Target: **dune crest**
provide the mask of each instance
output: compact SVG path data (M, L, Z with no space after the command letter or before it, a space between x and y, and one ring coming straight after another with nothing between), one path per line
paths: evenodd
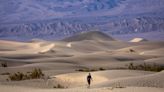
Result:
M135 38L130 41L131 42L140 42L149 41L147 39L141 38Z
M102 32L98 31L90 31L88 32L83 32L70 37L69 37L62 40L67 42L78 41L89 40L102 41L113 41L115 40L111 37L107 35Z

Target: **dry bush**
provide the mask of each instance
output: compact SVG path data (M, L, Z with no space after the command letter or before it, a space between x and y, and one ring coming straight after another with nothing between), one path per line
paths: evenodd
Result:
M145 64L135 65L132 63L131 62L128 66L128 69L133 70L139 70L150 71L159 72L163 70L164 70L164 66L162 66L155 64L152 65L144 63Z
M60 84L57 84L59 85L52 87L55 88L66 88Z
M0 66L4 67L8 67L7 63L5 62L4 62L0 64L2 65Z
M85 72L89 72L98 71L103 71L107 69L101 67L97 69L96 68L92 69L87 68L83 69L79 69L75 71Z
M41 70L41 69L34 68L36 69L32 70L32 72L28 72L24 74L24 73L19 72L12 74L9 75L9 79L13 81L17 81L31 79L39 79L43 77L44 75Z
M105 68L101 67L100 66L99 70L102 71L107 70Z

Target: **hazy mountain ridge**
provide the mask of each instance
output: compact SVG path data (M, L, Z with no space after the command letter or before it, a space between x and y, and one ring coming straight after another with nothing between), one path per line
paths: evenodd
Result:
M86 24L80 24L67 22L57 21L58 22L54 21L50 21L52 22L39 22L35 23L19 24L2 25L0 27L0 37L13 37L15 36L19 38L23 37L29 39L30 37L33 38L40 38L45 37L51 39L52 36L52 40L56 39L60 39L61 38L64 36L64 37L75 34L76 33L84 31L88 31L94 26L89 24L88 25Z
M61 39L75 34L80 32L87 31L100 30L108 34L129 34L134 33L159 32L164 31L164 5L163 7L164 1L162 0L143 0L128 0L45 0L15 0L17 1L9 0L0 0L0 38L6 38L6 37L10 39L10 37L20 39L24 38L25 39L35 38L52 39ZM22 36L23 33L26 36Z
M18 39L23 37L23 38L27 39L34 38L53 39L51 40L58 39L62 39L69 36L73 35L80 32L87 31L93 31L100 30L108 34L114 34L112 35L123 34L139 33L154 32L164 32L164 19L162 18L143 17L141 18L122 19L112 20L107 20L110 22L102 22L102 21L95 23L87 23L87 19L85 24L80 21L78 22L67 20L69 21L61 21L57 20L51 21L43 21L31 23L19 24L11 24L5 25L7 24L1 25L0 26L0 36L1 38L10 37L18 37Z
M164 31L164 18L158 18L154 17L156 18L150 17L138 17L140 18L124 19L123 19L119 21L110 22L105 25L109 28L108 29L107 32L110 28L111 32L109 33L116 34L123 34L138 33L142 33L156 31ZM103 26L102 28L104 28Z

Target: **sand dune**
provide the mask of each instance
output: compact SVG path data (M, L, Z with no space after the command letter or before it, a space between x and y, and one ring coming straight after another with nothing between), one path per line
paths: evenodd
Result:
M136 46L131 46L119 49L118 51L125 52L129 52L130 50L134 50L135 52L140 53L147 51L153 50L161 48L163 48L164 43L163 42L159 43L151 42L153 43L149 43L145 42L147 43L135 44L134 45Z
M153 55L160 56L164 56L164 48L158 48L160 49L151 50L143 52L143 55Z
M152 63L164 66L164 61L163 63L164 57L160 57L158 58L148 59L144 61L147 63Z
M99 85L96 85L96 87L102 87L107 86L105 87L109 86L118 85L125 87L128 86L143 87L152 87L163 88L164 86L164 82L163 75L164 77L164 72L162 71L163 72L153 74L145 75L141 76L133 77L122 78L110 81L111 82L106 82Z
M93 85L98 85L102 83L106 82L110 83L110 81L121 78L123 78L135 76L139 76L143 75L152 74L152 72L137 71L121 70L111 70L107 71L95 72L91 73L93 77L93 81L92 85L95 86ZM86 77L88 73L68 73L70 74L66 74L54 76L55 78L53 79L58 80L59 84L63 84L68 87L75 87L84 86L88 85L86 83Z
M149 41L143 38L135 38L130 41L131 42L140 42Z
M67 92L65 91L70 92L139 92L137 91L142 92L163 92L164 89L162 88L158 88L142 87L131 87L123 88L119 89L121 88L116 88L111 90L111 88L100 88L92 89L80 88L64 89L38 89L34 88L36 89L32 88L21 87L5 86L1 86L0 84L0 89L4 92L13 92L13 90L17 92L55 92L53 91L58 92Z
M0 90L3 90L3 92L10 92L13 90L15 91L19 89L20 92L36 92L49 92L53 91L58 92L87 92L121 92L126 92L130 91L135 92L147 92L145 91L154 92L163 92L164 84L163 75L163 71L158 73L154 72L131 70L127 70L127 65L132 62L135 64L144 64L142 63L154 64L154 63L162 66L164 65L163 50L164 42L152 42L150 41L133 43L131 42L125 42L114 40L109 37L102 38L103 34L95 33L90 32L93 36L86 35L86 33L80 34L80 38L76 40L62 41L52 41L36 40L29 42L24 42L6 41L0 40L0 47L0 63L7 62L8 68L0 67ZM40 68L46 76L50 76L50 79L39 79L19 81L5 81L9 77L6 75L2 75L5 73L26 72L30 71L35 68ZM87 77L88 72L81 72L77 70L84 69L99 70L91 73L93 77L93 81L90 89L87 88L86 75ZM52 87L59 84L68 88L66 89L52 89ZM116 88L116 86L121 86L124 88ZM86 39L81 39L86 37L85 35L90 38ZM99 71L102 67L105 71Z
M113 38L99 31L92 31L88 32L83 32L79 34L75 35L74 36L63 39L63 41L72 42L73 41L77 41L90 40L94 40L101 41L106 40L111 41L115 40Z
M52 49L55 45L51 43L52 44L48 44L47 42L47 44L42 42L34 43L30 43L16 42L4 41L0 41L1 44L4 44L0 46L2 47L0 48L3 48L3 50L1 50L0 54L32 54L43 53L48 51L51 50L51 47ZM10 47L9 49L4 49L7 48Z

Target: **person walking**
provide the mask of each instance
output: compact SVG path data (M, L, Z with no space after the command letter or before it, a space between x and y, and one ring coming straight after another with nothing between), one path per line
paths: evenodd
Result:
M88 87L89 88L90 88L92 77L90 72L87 77Z

